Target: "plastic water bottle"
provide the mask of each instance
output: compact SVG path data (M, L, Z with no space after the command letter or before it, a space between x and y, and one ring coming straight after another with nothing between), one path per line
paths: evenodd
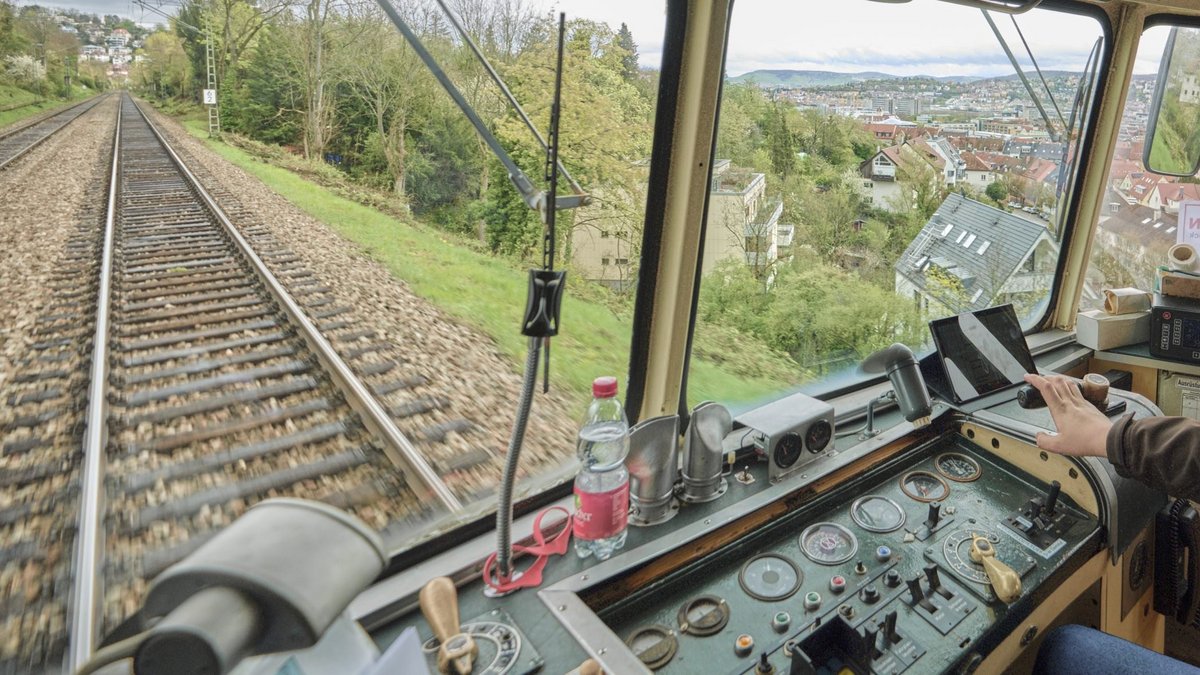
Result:
M615 377L599 377L593 381L593 399L588 409L578 436L577 455L582 465L574 483L575 507L573 530L576 552L581 558L595 554L598 560L604 560L625 544L629 502L629 475L624 463L629 450L629 425L623 408L617 397L617 381Z

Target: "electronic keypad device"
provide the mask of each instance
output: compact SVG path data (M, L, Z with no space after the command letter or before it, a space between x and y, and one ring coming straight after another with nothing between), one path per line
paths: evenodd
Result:
M956 403L965 403L998 391L1023 384L1024 374L1037 372L1033 360L1011 303L933 321L930 325L939 361L950 389L949 393Z

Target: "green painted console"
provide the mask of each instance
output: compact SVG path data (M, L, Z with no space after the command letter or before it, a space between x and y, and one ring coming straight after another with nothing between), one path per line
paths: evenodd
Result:
M1028 670L1041 636L1064 620L1112 628L1115 621L1141 621L1149 575L1130 576L1148 566L1128 562L1164 497L1117 475L1104 459L1078 460L1041 453L1032 443L1037 431L1054 428L1044 411L1026 411L1004 395L968 411L940 406L931 425L918 430L891 414L882 419L884 432L871 439L842 438L794 474L772 484L765 464L747 456L727 477L729 491L714 502L685 505L668 524L630 529L626 548L607 561L580 560L571 553L548 562L542 586L499 598L485 596L478 569L495 542L486 534L380 582L351 607L382 648L413 626L429 649L437 646L415 603L416 590L432 576L447 575L457 582L461 624L479 634L480 653L474 673L574 672L586 658L597 659L608 673L959 673L983 667L1018 672ZM972 544L993 549L997 558L1020 576L1020 592L1009 604L996 598L981 565L970 556ZM1143 397L1113 391L1139 417L1158 412Z
M981 565L970 560L971 535L987 537L999 558L1021 576L1021 592L1014 606L1034 606L1081 564L1102 549L1099 522L1060 493L1046 515L1050 486L996 459L959 435L947 432L748 535L633 591L617 575L578 591L578 595L644 664L664 673L814 672L859 673L941 672L964 663L1004 635L1010 606L996 599Z

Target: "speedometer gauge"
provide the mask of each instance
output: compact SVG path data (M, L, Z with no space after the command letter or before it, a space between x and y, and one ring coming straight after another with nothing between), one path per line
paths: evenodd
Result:
M976 460L964 454L956 452L948 452L938 456L935 461L935 466L938 472L944 477L957 482L970 482L978 479L982 473L982 469Z
M881 533L891 532L900 528L906 522L906 514L895 501L879 495L869 495L857 499L852 505L850 510L852 518L857 525L867 531Z
M823 565L836 565L847 561L854 556L858 548L858 541L854 534L843 526L830 522L822 522L811 525L802 532L799 541L802 552L811 560Z
M948 496L950 489L947 483L940 477L927 471L912 471L902 477L900 481L900 487L906 495L916 500L924 502L941 501Z

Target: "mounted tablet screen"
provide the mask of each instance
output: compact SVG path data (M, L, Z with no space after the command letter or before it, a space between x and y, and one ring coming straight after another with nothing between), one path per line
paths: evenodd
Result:
M929 322L941 364L956 403L965 403L1000 390L1021 384L1025 374L1037 372L1031 355L1011 303Z

